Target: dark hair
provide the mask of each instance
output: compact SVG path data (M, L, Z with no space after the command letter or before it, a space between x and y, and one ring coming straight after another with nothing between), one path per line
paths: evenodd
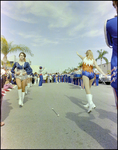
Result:
M118 8L118 1L112 1L112 4L115 8L115 4Z
M84 65L82 64L78 67L82 67Z
M19 55L19 57L22 53L23 54L25 58L26 56L27 55L23 52L22 51Z
M38 67L41 69L42 69L42 66Z

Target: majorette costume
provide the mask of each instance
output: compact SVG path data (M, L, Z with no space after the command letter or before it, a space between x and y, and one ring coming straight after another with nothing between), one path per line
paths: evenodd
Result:
M112 52L111 63L111 85L113 88L114 93L115 97L115 100L117 108L118 108L118 97L117 82L117 66L118 68L117 59L118 44L117 31L117 16L114 17L114 18L106 20L104 26L104 31L106 43L108 47L112 48Z
M30 74L32 70L28 62L24 62L24 65L21 65L17 62L15 62L11 70L12 73L15 73L14 69L17 68L17 71L20 72L20 75L15 75L16 80L18 78L22 81L26 79L27 77L27 75L22 75L22 73L26 71L28 75L29 74ZM22 106L23 106L23 102L25 94L25 92L22 92L22 89L18 89L19 101L19 105Z
M83 75L88 77L89 79L90 80L94 78L93 65L93 59L91 60L86 57L83 59L82 73L82 77ZM89 107L88 112L88 113L91 112L92 108L95 108L96 107L92 100L92 94L86 94L86 99L87 97L88 102L85 106L84 104L84 107Z
M88 59L87 58L86 56L83 60L82 74L83 75L87 76L90 80L94 78L93 65L93 58L92 60Z

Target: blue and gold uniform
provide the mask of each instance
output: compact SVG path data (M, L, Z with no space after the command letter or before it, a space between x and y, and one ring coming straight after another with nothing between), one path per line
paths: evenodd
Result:
M88 59L87 58L86 56L83 60L82 73L82 77L84 75L88 77L90 80L94 78L93 65L93 58L92 60Z
M118 96L117 81L117 65L118 67L117 60L117 56L118 46L117 29L117 16L116 16L113 18L109 19L105 21L104 28L105 37L106 43L108 47L112 48L112 52L111 63L111 86L113 87L115 94L117 109L118 107Z
M24 65L21 65L17 62L15 62L11 70L12 73L15 73L14 69L17 68L19 72L20 70L21 74L20 75L16 75L16 78L21 78L19 79L23 80L27 78L27 75L23 76L22 77L22 73L24 70L28 73L26 74L30 74L32 71L32 70L28 62L24 62Z

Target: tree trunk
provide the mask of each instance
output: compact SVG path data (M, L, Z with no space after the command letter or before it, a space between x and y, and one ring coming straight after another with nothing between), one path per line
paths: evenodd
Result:
M101 59L101 71L102 69L102 57Z
M3 65L6 70L7 59L7 55L4 55L3 60Z

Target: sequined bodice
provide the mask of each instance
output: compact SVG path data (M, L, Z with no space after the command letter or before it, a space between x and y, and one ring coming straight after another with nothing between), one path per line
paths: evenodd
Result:
M86 56L83 60L83 67L82 65L83 71L92 72L93 72L93 58L92 60L88 59L87 58Z

